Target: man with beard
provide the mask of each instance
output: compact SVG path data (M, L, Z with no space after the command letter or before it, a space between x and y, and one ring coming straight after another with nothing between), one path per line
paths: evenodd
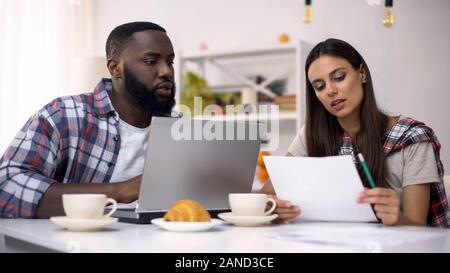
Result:
M161 26L148 22L133 22L118 26L109 35L106 45L107 66L113 79L102 79L92 93L58 98L49 103L31 117L14 139L0 160L0 218L44 218L64 214L62 206L62 194L71 193L94 193L105 194L119 202L126 203L135 201L138 197L145 155L147 137L152 116L170 116L175 102L174 72L173 67L174 51L170 40Z

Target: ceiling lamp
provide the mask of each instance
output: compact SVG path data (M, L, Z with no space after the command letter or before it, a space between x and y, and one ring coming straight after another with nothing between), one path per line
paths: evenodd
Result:
M311 23L312 21L312 0L305 0L305 6L304 17L303 19L305 23Z
M385 3L384 17L382 22L385 27L389 28L393 26L395 21L395 17L393 9L393 0L386 0Z

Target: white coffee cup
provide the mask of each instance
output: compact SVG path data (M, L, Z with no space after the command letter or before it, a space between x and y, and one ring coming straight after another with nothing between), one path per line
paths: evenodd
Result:
M67 217L71 218L86 219L98 219L111 216L115 212L117 208L117 202L113 199L108 197L104 194L63 194L62 198L63 200L63 207ZM108 203L114 205L109 213L105 215L104 212L105 207Z
M233 215L238 216L265 216L271 214L275 210L276 206L276 202L273 198L269 198L266 194L256 193L229 193L229 202ZM267 202L273 203L270 209L266 211Z

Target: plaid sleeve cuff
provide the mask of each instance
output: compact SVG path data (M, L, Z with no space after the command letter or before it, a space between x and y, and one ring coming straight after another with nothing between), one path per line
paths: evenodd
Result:
M43 195L52 184L56 183L56 181L34 172L28 171L25 172L17 170L16 174L12 174L15 168L11 166L0 169L0 218L35 218L37 207Z

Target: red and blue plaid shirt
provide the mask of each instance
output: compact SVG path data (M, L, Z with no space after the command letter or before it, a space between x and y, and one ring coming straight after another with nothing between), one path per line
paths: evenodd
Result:
M403 117L386 133L383 146L384 154L387 157L414 143L428 142L432 145L435 157L436 164L439 176L443 179L444 173L444 169L439 154L441 146L432 129L428 127L423 123L407 117ZM432 183L430 186L430 203L427 222L429 226L441 227L448 228L450 225L450 215L448 201L444 185L443 183ZM353 154L353 150L352 139L347 133L342 138L340 150L340 155L349 154Z
M0 160L0 218L31 218L35 216L38 203L49 186L56 182L69 183L108 183L113 172L120 146L119 119L112 105L107 92L113 86L110 79L102 79L93 92L79 95L58 98L48 104L31 117L16 136Z

